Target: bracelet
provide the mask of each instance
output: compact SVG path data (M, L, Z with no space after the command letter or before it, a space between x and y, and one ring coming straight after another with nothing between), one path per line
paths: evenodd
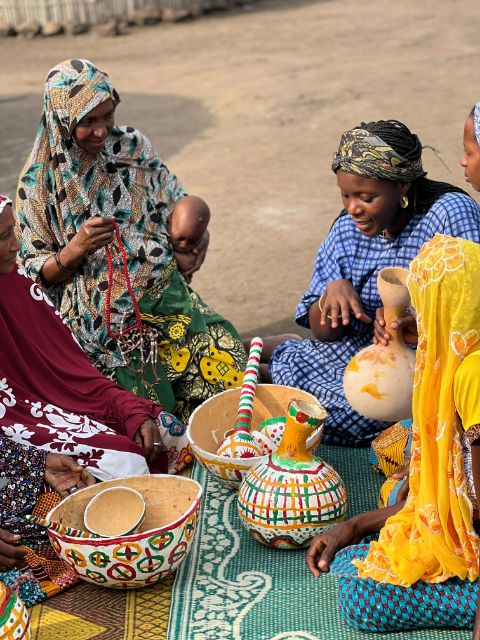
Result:
M323 313L323 304L326 293L325 291L320 297L318 301L318 305L321 313ZM330 314L329 314L325 317L330 320L332 319Z
M59 271L63 273L70 274L74 273L76 271L75 267L74 269L69 269L64 266L61 262L60 257L60 251L62 250L60 250L53 255L57 267Z

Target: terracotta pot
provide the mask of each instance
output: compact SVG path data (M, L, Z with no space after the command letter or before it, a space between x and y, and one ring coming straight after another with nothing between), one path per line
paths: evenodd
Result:
M94 496L111 487L131 487L142 495L146 505L145 519L136 534L107 538L82 538L67 536L49 529L48 534L53 547L59 557L66 561L82 579L100 586L118 588L137 588L154 584L175 570L181 563L188 552L196 530L197 514L200 503L202 488L196 481L184 477L159 474L124 478L105 482L81 490L66 498L47 515L50 520L78 529L83 529L85 508Z
M190 418L186 433L196 459L209 473L223 484L237 490L243 478L253 466L265 456L246 458L225 458L217 454L218 447L235 423L238 409L239 397L241 389L237 388L219 393L206 401L193 412ZM252 420L252 432L256 432L265 420L274 417L285 416L289 402L294 396L308 400L320 408L318 400L311 394L291 387L269 384L259 384L256 388ZM313 450L319 443L323 432L323 420L320 426L308 437L307 446Z
M344 376L344 392L347 400L355 410L368 418L390 422L411 418L412 414L412 399L415 362L415 352L406 346L401 332L389 329L392 338L388 346L372 345L362 350L354 356L346 368ZM390 323L405 315L406 308L410 305L409 293L406 285L407 269L392 267L383 269L378 274L378 290L383 303L386 326L390 328Z
M328 527L345 519L347 504L345 486L338 473L329 465L319 458L312 455L307 448L307 438L325 418L325 411L307 401L294 399L290 403L287 415L285 431L277 451L270 456L259 461L246 476L241 485L238 496L238 511L244 525L251 534L262 543L276 548L293 549L307 546L313 537Z

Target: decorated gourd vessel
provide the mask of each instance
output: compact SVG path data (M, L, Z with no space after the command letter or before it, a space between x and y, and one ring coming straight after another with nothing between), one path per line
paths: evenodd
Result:
M346 513L347 503L345 486L340 476L331 466L309 452L306 445L307 437L322 424L326 414L322 408L304 400L293 399L289 404L284 435L276 452L256 464L246 476L240 487L238 497L238 511L244 525L254 538L266 545L278 548L293 549L307 546L313 537L328 527L343 520Z
M379 293L383 303L385 324L392 338L388 345L374 344L363 349L352 358L345 371L343 385L346 398L352 407L359 413L371 419L394 422L405 419L411 418L414 370L415 366L415 352L406 345L401 331L390 329L391 323L404 315L410 303L410 297L406 284L407 270L399 267L391 267L380 270L377 280Z

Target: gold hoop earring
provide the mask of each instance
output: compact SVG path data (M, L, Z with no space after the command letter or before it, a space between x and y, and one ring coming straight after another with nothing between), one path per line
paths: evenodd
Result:
M402 209L406 209L408 207L409 201L407 195L402 195L400 199L400 206Z

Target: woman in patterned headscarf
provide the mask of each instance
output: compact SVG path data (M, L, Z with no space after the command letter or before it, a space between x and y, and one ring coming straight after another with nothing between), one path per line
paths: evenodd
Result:
M477 293L480 276L480 245L468 241L439 234L425 244L410 266L408 283L418 328L418 341L413 398L413 418L409 494L404 503L355 517L314 540L308 555L309 569L316 575L328 569L334 553L339 547L357 541L367 534L381 529L378 540L349 547L339 553L331 567L331 571L341 575L339 599L341 612L350 626L367 631L387 631L431 626L468 628L472 626L477 609L479 566L479 539L474 529L479 517L477 497L480 493L480 301ZM476 640L480 637L480 624L473 635Z
M114 111L120 100L107 75L86 60L70 60L57 65L48 74L45 87L44 110L33 148L19 181L17 207L22 244L20 256L28 274L44 286L64 320L99 369L135 393L146 396L186 419L193 406L219 390L239 386L246 361L245 351L234 328L205 304L186 284L178 270L166 228L166 221L174 205L184 194L182 187L156 154L147 138L134 128L114 126ZM201 263L209 240L206 235L197 260Z
M340 191L344 208L318 252L310 285L296 309L296 322L312 329L313 339L296 342L288 341L277 347L269 364L273 382L298 387L314 394L328 411L323 440L327 444L366 446L387 424L365 418L351 408L343 394L343 376L346 365L357 352L370 344L374 335L372 321L381 305L376 283L379 270L388 266L407 267L425 242L438 233L464 237L476 242L480 242L480 210L476 203L459 188L427 179L421 161L422 146L418 138L403 123L393 120L362 124L344 133L332 164Z

